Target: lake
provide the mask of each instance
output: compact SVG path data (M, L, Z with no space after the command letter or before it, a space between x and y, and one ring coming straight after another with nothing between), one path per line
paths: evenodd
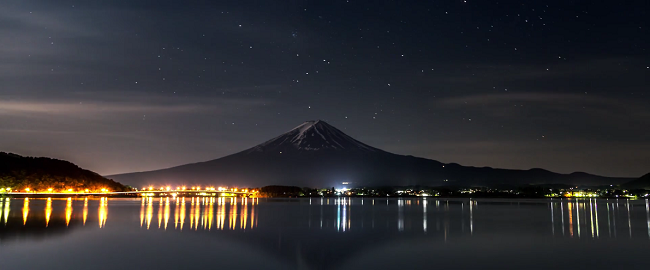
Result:
M184 198L68 198L0 199L0 269L11 269L301 269L519 269L580 268L645 269L650 266L647 256L650 245L650 205L647 200L603 199L520 199L362 198L249 199L243 198L188 197Z

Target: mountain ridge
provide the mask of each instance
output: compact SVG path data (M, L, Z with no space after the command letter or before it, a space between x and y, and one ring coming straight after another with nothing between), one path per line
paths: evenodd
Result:
M283 152L300 150L305 151L332 150L342 151L342 150L366 152L383 152L383 150L378 149L358 141L322 120L309 120L298 126L279 136L244 151L248 153L259 151L272 151Z
M622 185L624 188L633 189L650 189L650 173L644 175L639 178L626 183Z
M605 177L582 173L560 174L543 169L515 170L481 167L464 166L454 163L446 164L432 159L394 154L365 144L353 138L322 120L311 120L304 123L272 139L243 151L220 158L202 162L192 163L154 171L122 174L106 176L133 185L188 184L242 186L290 185L316 187L329 187L339 185L344 182L365 186L391 185L460 186L520 185L541 184L589 185L600 185L621 184L633 179Z

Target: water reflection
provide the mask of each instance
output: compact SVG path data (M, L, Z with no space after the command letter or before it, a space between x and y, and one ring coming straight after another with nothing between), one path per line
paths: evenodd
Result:
M142 228L145 218L145 213L144 208L145 210L146 200L148 200L144 197L143 196L141 204L140 217L140 225Z
M10 211L10 206L11 200L8 198L6 198L4 204L4 219L5 225L6 227L6 223L7 224Z
M168 222L169 222L170 212L170 201L169 197L167 197L165 202L164 215L164 229L167 230Z
M648 231L648 236L650 239L650 203L648 199L646 199L646 219Z
M237 207L236 203L235 198L231 198L230 200L230 204L229 227L230 230L234 230L237 218Z
M223 230L223 229L225 225L226 209L225 206L225 198L218 198L217 219L217 229Z
M553 200L550 202L551 220L551 232L554 236L556 226L561 226L562 236L567 229L569 233L569 237L577 236L578 238L583 237L582 232L584 230L588 231L590 238L600 238L600 227L601 223L607 227L607 237L616 238L621 229L630 238L633 238L633 233L635 226L633 223L635 213L634 209L635 201L623 200L596 199L592 198L581 200ZM648 236L650 239L650 205L646 199L643 202L646 214L646 225L648 232ZM625 226L622 229L619 225L622 220ZM568 219L568 224L565 224L565 215ZM555 216L559 215L559 221ZM599 219L603 215L603 220ZM623 214L620 210L623 209Z
M47 198L47 201L45 209L45 215L46 227L50 226L49 225L49 222L51 217L52 209L52 200L51 198Z
M0 228L5 227L17 228L16 226L31 228L70 227L76 222L80 225L85 226L89 215L89 202L95 202L98 207L98 223L100 228L105 227L108 216L108 198L102 198L95 200L84 198L51 198L26 198L18 199L0 198L0 224ZM75 208L84 209L76 215ZM16 205L11 204L19 201L23 203ZM11 206L15 206L14 210Z
M158 224L158 228L166 230L172 213L174 216L174 229L182 231L185 220L187 208L185 200L189 200L189 221L191 230L212 230L213 226L218 230L241 230L252 229L257 227L258 218L256 217L255 206L258 202L258 199L241 198L203 198L194 197L188 198L160 199L157 205L158 209L154 210L154 203L152 198L142 199L140 210L140 227L146 227L147 230L151 229L150 224L155 211L157 211ZM173 199L176 203L171 203Z
M83 225L85 226L88 214L88 198L84 198L83 215Z
M470 234L474 235L473 234L474 230L473 213L473 208L479 204L477 202L470 199Z
M98 210L99 227L102 228L105 226L107 220L108 214L108 198L104 197L103 196L100 200L100 204Z
M179 223L180 221L180 230L182 230L185 219L186 206L185 203L185 197L183 197L182 200L181 205Z
M70 226L69 225L72 215L73 210L72 205L72 198L68 198L67 201L65 211L66 226Z
M148 229L150 228L151 220L153 216L153 198L149 197L147 201L146 221L147 230Z
M158 209L158 228L160 229L162 225L163 213L163 197L161 197L159 198Z
M547 227L546 231L549 236L558 237L594 239L604 237L615 238L622 233L627 238L642 237L650 239L650 201L611 200L603 199L573 199L533 200L521 202L514 200L480 200L483 206L478 210L479 200L471 199L381 199L325 198L297 200L298 212L290 214L286 224L279 218L274 217L278 210L269 210L274 201L269 199L264 208L259 208L259 199L246 198L202 197L170 198L143 198L135 200L134 216L139 217L140 227L147 230L156 229L154 217L158 223L157 229L166 230L187 231L185 224L188 215L191 231L212 231L217 230L248 231L257 229L260 221L265 222L262 226L298 228L344 233L359 231L391 231L396 233L415 232L440 236L445 242L459 235L480 236L498 230L506 231L515 227L521 230L538 227L542 224ZM20 201L2 198L0 202L0 224L8 225L33 226L44 228L52 227L54 222L63 226L71 226L75 223L85 226L88 219L97 220L98 228L106 228L109 212L109 198L91 199L24 198L20 204L10 204ZM519 209L527 209L544 215L532 216ZM496 219L503 220L498 226L486 226ZM97 219L87 209L97 207ZM604 231L602 236L599 231L602 223Z
M428 200L424 199L423 204L423 230L426 234L428 225L427 222L427 201ZM470 205L470 214L471 212L471 203ZM373 201L374 203L374 200Z
M29 213L29 198L25 198L22 212L23 210L23 225L25 225L26 224Z
M337 231L341 231L344 232L351 227L349 208L350 206L350 198L339 198L336 200L337 210Z

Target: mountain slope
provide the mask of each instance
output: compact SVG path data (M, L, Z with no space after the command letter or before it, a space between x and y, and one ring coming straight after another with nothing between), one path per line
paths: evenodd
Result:
M511 170L487 168L467 167L456 164L446 164L433 160L409 156L397 155L363 144L323 121L308 121L284 134L259 145L238 153L218 159L204 162L189 164L162 170L107 176L119 181L137 186L160 185L193 185L264 186L273 184L318 187L328 187L340 185L343 181L357 185L372 186L385 185L468 185L477 186L542 184L599 185L619 184L631 180L624 178L610 178L581 173L563 175L540 169L524 170Z
M72 189L76 191L88 189L94 191L98 191L104 188L114 191L122 191L128 189L121 184L105 178L94 172L82 169L72 163L66 161L41 157L37 158L31 157L25 157L15 154L0 152L0 188L9 188L13 190L23 190L28 187L33 191L45 191L51 188L55 191L61 191Z
M356 140L325 122L320 120L315 121L308 121L282 135L268 141L250 149L244 152L251 154L257 152L272 152L294 154L298 154L302 152L312 152L317 151L321 152L344 151L350 153L378 153L383 151L360 142Z
M628 189L650 189L650 173L649 173L641 177L640 177L641 178L626 183L621 186Z

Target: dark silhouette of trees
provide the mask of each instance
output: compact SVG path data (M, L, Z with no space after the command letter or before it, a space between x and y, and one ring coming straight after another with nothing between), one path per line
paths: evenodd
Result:
M94 172L80 168L74 164L66 161L48 158L23 157L15 154L0 152L0 188L10 188L14 190L24 191L27 187L32 191L46 191L50 189L57 192L71 189L75 191L81 191L87 189L90 191L98 191L105 189L112 191L125 191L129 189L125 186L112 180L105 178Z
M300 187L290 186L277 186L273 185L275 186L266 186L261 188L260 191L260 196L265 197L294 197L303 195L303 191Z

